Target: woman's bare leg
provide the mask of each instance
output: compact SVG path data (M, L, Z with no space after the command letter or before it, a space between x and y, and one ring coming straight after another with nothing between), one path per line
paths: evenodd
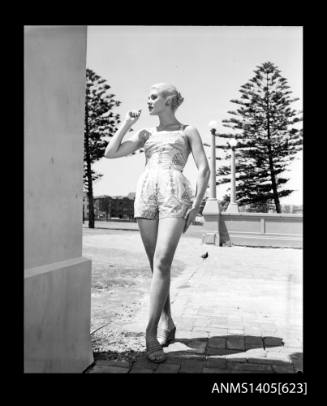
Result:
M156 337L158 325L164 305L168 297L170 284L170 274L171 266L177 246L185 225L185 218L164 218L159 220L156 245L153 260L153 274L150 293L150 308L149 321L147 327L147 335L150 337Z
M159 220L155 219L156 220L138 218L137 220L141 236L146 252L150 265L151 270L153 274L153 263L154 255L156 247L158 230L158 226ZM162 327L166 329L171 329L174 325L171 315L170 297L169 292L162 311L161 317Z

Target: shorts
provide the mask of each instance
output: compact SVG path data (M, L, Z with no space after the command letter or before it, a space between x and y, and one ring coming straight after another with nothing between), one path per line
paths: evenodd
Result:
M173 169L155 169L151 168L144 171L141 175L137 183L134 205L134 218L143 218L152 219L174 217L184 218L188 209L193 205L192 190L190 183L181 171Z

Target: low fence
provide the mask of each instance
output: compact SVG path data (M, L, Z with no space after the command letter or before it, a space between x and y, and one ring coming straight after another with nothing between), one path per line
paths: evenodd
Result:
M297 248L302 248L302 241L303 235L302 231L303 225L303 216L299 214L256 213L221 213L219 223L220 243L223 244L244 245L253 246L288 247Z
M204 232L210 231L204 235L204 241L218 245L233 245L256 246L302 248L303 240L303 214L269 213L225 213L205 215Z

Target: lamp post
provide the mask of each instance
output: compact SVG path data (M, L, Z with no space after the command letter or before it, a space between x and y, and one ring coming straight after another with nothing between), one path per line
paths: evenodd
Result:
M235 179L236 175L235 170L235 149L237 145L237 141L233 137L228 143L231 149L231 195L230 202L226 211L226 212L231 213L238 213L239 211L238 205L236 201L236 190Z
M217 122L215 121L210 121L209 126L211 134L211 161L210 168L211 172L210 185L210 198L212 198L216 199L216 139L215 141L216 134Z
M216 140L215 140L218 123L215 121L210 121L209 126L211 134L211 151L210 174L210 196L207 200L202 212L204 219L204 228L206 232L203 236L202 241L207 244L214 244L219 246L220 244L219 222L220 210L219 203L216 197Z

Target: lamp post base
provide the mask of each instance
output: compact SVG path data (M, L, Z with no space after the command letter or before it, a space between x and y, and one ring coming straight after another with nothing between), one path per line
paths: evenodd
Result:
M217 198L213 198L211 197L207 199L204 207L202 212L203 216L208 215L215 215L215 216L220 214L220 207Z
M227 213L239 213L239 208L237 203L235 203L231 202L228 206L226 210Z
M212 244L220 246L219 220L220 214L220 208L218 200L212 197L207 199L205 206L202 212L204 219L204 233L202 236L202 243L207 244Z

